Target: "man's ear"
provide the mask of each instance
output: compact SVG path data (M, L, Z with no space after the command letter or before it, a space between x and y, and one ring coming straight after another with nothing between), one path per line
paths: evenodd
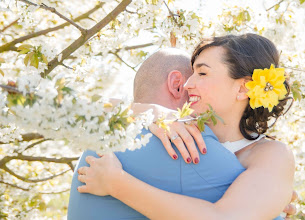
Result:
M168 75L167 84L168 84L168 88L169 92L173 95L174 98L179 99L182 97L184 90L183 86L184 84L184 78L181 72L176 70L172 70Z
M249 78L242 78L237 80L239 81L238 83L239 85L236 99L240 101L247 99L248 99L248 95L246 94L248 91L248 90L245 85L247 82L251 81L251 78L247 79Z

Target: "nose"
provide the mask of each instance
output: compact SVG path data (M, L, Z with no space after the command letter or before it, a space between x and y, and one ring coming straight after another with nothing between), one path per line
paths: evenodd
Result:
M195 86L194 79L193 75L194 77L194 74L190 76L184 85L184 89L186 90L193 89Z

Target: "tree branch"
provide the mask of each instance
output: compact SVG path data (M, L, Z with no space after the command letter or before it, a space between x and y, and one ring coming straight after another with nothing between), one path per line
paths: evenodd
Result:
M16 87L5 85L1 85L0 83L0 88L1 88L9 92L10 93L22 94L22 92L21 92L17 89L16 88Z
M57 15L61 18L68 22L75 27L80 30L82 34L86 34L86 32L87 30L77 24L72 20L69 19L57 11L55 8L51 7L48 6L43 3L39 5L31 2L27 0L18 0L20 1L30 5L36 6L40 6L39 7L52 12L53 13Z
M152 43L149 43L145 44L132 46L128 46L123 49L128 50L129 50L142 48L151 46L155 45Z
M62 60L58 61L57 57L53 59L53 60L49 62L48 69L41 73L41 76L45 78L53 69L57 67L60 63L61 62L68 57L75 51L80 47L89 39L95 34L108 24L110 22L117 17L120 13L124 11L126 7L130 4L132 0L123 0L119 5L102 20L93 27L91 29L87 30L86 34L83 34L70 45L59 54L62 54Z
M35 142L27 146L23 151L25 151L37 145L46 141L50 140L52 139L42 139L42 140Z
M305 70L304 69L300 69L286 66L281 66L284 68L293 70L298 71L305 72Z
M79 159L79 157L74 157L68 158L70 157L55 158L43 157L29 156L21 154L16 155L18 156L7 156L3 157L0 161L0 168L4 167L6 163L7 163L12 160L16 159L17 160L32 161L49 162L59 163L68 164L71 162Z
M281 0L280 2L265 10L267 11L271 10L273 8L277 5L281 4L284 0Z
M39 194L59 194L70 191L70 188L64 190L63 191L55 192L39 192Z
M122 62L127 66L132 69L132 70L136 72L135 68L131 66L121 58L118 54L113 52L109 52L109 53L114 55L115 56Z
M15 45L29 39L43 35L44 35L51 32L56 31L70 25L70 23L68 22L62 24L52 28L50 28L33 33L14 40L2 46L0 46L0 53L3 52L11 50L11 51L15 51L17 50L17 46L16 48ZM106 3L103 2L101 3L100 3L90 10L74 19L72 20L76 22L84 19L89 17L89 16L100 8Z
M50 162L59 163L63 163L67 164L68 163L79 159L79 157L71 157L73 158L65 157L57 158L43 157L29 156L21 154L17 155L19 156L10 156L11 160L15 159L29 161L33 161Z
M15 184L10 184L12 183L5 182L1 180L0 181L0 185L1 183L7 185L11 187L17 188L25 191L29 191L31 189L27 188L24 188L19 186Z
M173 19L175 23L179 26L180 26L177 21L174 14L172 12L167 4L165 0L163 1L168 10L170 15Z
M21 137L22 135L22 140L20 141L30 141L38 139L44 138L43 136L37 133L28 133L26 134L22 134ZM7 144L9 143L5 143L0 141L0 144ZM14 141L12 142L8 142L11 143L15 143Z
M43 136L37 133L28 133L26 134L22 134L22 137L23 141L30 141L32 140L44 138Z
M19 18L15 20L8 25L6 26L1 30L0 29L0 33L3 32L10 27L18 22Z
M34 183L43 182L54 178L64 174L65 173L71 170L69 169L64 171L49 177L40 179L32 179L26 178L18 174L11 170L5 165L2 169L18 179L23 181L25 182Z

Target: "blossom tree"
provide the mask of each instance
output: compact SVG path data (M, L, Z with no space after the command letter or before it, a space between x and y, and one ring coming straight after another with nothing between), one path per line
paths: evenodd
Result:
M2 90L0 97L1 116L0 121L0 218L9 219L60 219L66 214L72 171L81 151L85 149L91 149L101 152L139 148L147 143L150 135L138 136L142 128L153 122L150 111L140 115L134 115L129 107L131 101L124 97L117 103L111 102L109 92L118 89L118 78L131 78L143 60L158 48L172 46L191 52L201 38L210 36L251 32L266 36L274 42L281 51L281 67L285 68L290 81L295 102L291 110L277 124L270 133L291 146L297 160L296 180L295 187L301 196L297 218L305 219L302 213L305 193L304 180L304 153L305 149L304 102L305 67L301 61L305 58L305 40L303 36L305 21L305 7L304 0L282 0L278 2L263 0L254 3L250 1L194 1L192 8L184 0L117 0L91 1L77 0L73 1L41 0L0 0L0 86Z

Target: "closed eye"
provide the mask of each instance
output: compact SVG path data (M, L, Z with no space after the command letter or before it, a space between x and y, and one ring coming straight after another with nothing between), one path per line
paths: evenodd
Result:
M201 75L200 76L204 75L208 75L207 74L202 72L197 74Z

